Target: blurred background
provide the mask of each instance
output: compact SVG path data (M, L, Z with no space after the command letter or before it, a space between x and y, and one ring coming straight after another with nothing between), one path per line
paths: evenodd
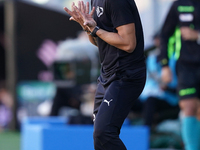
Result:
M34 117L38 118L57 117L61 117L66 118L66 124L92 125L92 116L93 102L96 85L96 80L99 74L99 58L97 48L88 41L86 35L78 24L72 21L69 21L69 17L62 8L65 6L70 7L72 1L78 2L78 0L0 0L0 150L22 150L22 125L24 119ZM124 124L128 126L138 125L139 126L148 126L150 130L149 145L149 149L183 149L180 133L180 114L176 96L172 90L172 97L163 92L157 85L160 81L156 79L155 82L149 81L143 93L132 109ZM159 42L158 34L172 1L173 0L135 0L139 9L143 26L145 39L145 51L147 58L147 64L151 71L148 76L155 78L159 78L159 70L156 66L154 59ZM155 104L153 111L152 116L146 116L148 114L149 103L152 103L152 97L157 97L153 101Z

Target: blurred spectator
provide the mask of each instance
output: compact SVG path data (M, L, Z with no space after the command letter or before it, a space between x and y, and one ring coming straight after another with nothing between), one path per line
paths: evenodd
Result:
M93 124L92 117L94 116L92 116L94 104L95 93L96 89L96 84L92 84L94 83L90 84L86 84L82 86L82 92L83 90L81 97L80 114L79 114L75 116L71 116L68 123L71 124Z
M54 64L66 64L62 68L62 72L54 72L54 81L57 86L57 90L55 98L53 99L53 103L50 116L56 116L60 115L60 112L64 110L63 107L74 111L67 111L72 113L67 115L71 115L70 124L81 124L91 123L91 116L87 116L90 114L92 115L91 106L93 106L91 99L92 94L91 89L93 89L92 83L90 86L90 83L95 82L98 75L98 69L99 65L98 52L97 48L89 42L86 33L81 31L76 39L68 39L59 43L56 50L56 54ZM82 72L88 72L89 74L89 81L87 76L83 76L86 75ZM80 63L79 67L78 69L76 61ZM86 62L90 66L88 71L88 68ZM54 65L52 69L56 69ZM79 114L74 110L78 110ZM81 75L81 77L77 75Z
M159 49L160 43L160 39L159 34L156 34L153 38L156 49L153 50L148 53L147 62L147 79L145 87L142 94L141 93L140 99L143 103L143 114L144 124L149 126L150 127L155 127L159 123L167 119L177 119L179 114L178 99L175 88L176 88L176 81L175 66L176 62L173 56L170 59L170 66L173 71L173 79L170 83L166 84L161 81L161 65L158 63L157 58L160 51Z
M80 102L81 91L80 87L76 86L76 87L67 88L61 87L57 87L57 89L55 97L54 97L52 106L50 114L52 116L57 116L61 115L61 109L63 109L63 107L68 107L79 110L80 109L80 105L81 101Z
M178 82L177 91L179 98L179 104L182 112L184 116L182 119L182 135L186 150L200 150L200 121L196 118L198 108L198 104L200 100L200 38L200 0L177 0L179 1L174 1L169 11L162 28L161 35L161 50L160 61L162 65L162 81L166 83L170 82L172 77L170 68L168 67L169 61L169 55L168 51L169 47L168 42L170 38L174 33L176 42L175 47L175 57L177 60L177 69L176 67Z
M6 58L5 54L5 50L4 31L4 8L2 3L0 3L0 131L8 128L9 126L9 124L12 119L12 112L13 100L11 96L8 91L7 91L5 87L6 73L6 62L5 58Z
M0 131L6 129L8 129L11 121L12 119L12 114L13 100L11 96L7 90L1 86L0 89Z

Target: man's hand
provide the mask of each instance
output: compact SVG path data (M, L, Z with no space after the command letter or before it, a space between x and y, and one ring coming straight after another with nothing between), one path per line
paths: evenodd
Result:
M162 68L161 73L161 79L164 84L168 84L169 83L172 81L172 74L170 68L167 66L166 66Z
M94 13L95 9L94 6L91 12L89 14L89 2L86 3L86 6L83 1L79 1L78 3L78 7L76 6L75 5L73 1L71 8L71 12L67 7L64 7L64 10L71 16L70 19L71 20L75 21L81 25L83 29L87 31L89 30L91 32L94 28L96 25L96 23L92 17Z
M186 40L193 41L197 40L198 36L198 32L197 31L192 29L188 27L181 27L181 34L183 39Z

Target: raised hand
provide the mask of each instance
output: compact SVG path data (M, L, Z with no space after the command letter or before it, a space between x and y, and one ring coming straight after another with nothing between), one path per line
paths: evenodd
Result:
M198 31L192 29L188 27L181 27L181 34L183 39L185 40L196 41L198 37Z
M83 1L79 1L78 3L78 7L76 6L75 5L73 1L71 8L71 12L67 7L64 7L64 10L71 16L70 19L71 20L75 21L81 25L83 29L87 31L89 30L91 32L94 28L96 25L96 23L92 17L94 13L95 9L94 6L91 12L89 14L89 2L86 3L86 6Z
M161 73L161 79L163 83L167 84L171 82L172 80L172 76L171 69L167 66L166 66L162 68Z

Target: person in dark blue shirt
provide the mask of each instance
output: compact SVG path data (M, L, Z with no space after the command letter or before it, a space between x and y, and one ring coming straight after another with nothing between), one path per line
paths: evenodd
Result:
M175 57L177 61L176 69L178 82L177 89L177 93L179 97L179 104L181 111L184 116L182 119L182 127L181 125L182 132L182 136L185 147L186 150L200 150L200 122L197 118L197 112L199 108L200 96L200 0L178 0L173 2L171 7L168 13L162 28L161 35L161 52L159 58L162 65L162 74L161 72L163 82L167 83L170 82L172 77L170 68L168 67L168 63L169 57L172 52L168 51L169 47L168 43L171 35L175 34L175 42L176 40L175 49Z
M77 7L73 2L71 11L65 7L65 11L71 16L70 19L79 23L88 34L90 40L94 45L98 46L101 64L101 71L99 76L94 105L94 144L95 150L126 150L125 146L119 137L121 127L131 108L141 93L144 87L146 79L146 69L144 51L144 42L142 25L138 11L134 0L91 0L92 8L89 14L89 3L84 3L83 1L79 1Z

